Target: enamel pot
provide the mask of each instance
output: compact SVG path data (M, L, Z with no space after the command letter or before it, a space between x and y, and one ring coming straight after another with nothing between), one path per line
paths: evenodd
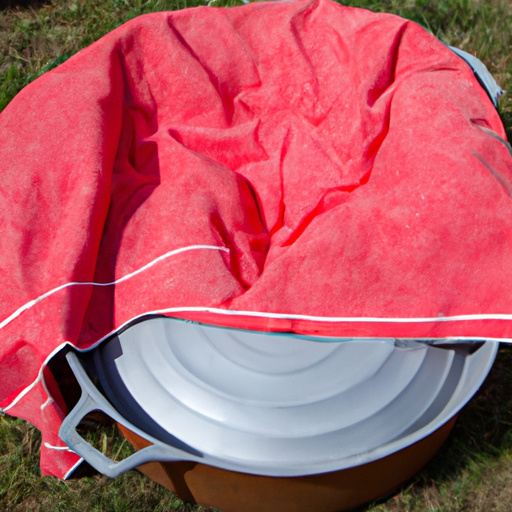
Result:
M264 333L222 328L155 316L134 325L85 354L69 353L67 359L82 388L82 398L64 421L59 434L68 445L98 470L112 478L136 467L156 481L178 493L183 500L213 506L225 512L304 511L332 512L349 509L390 492L421 469L439 449L453 427L455 416L479 388L492 366L499 345L488 342L471 351L468 345L455 345L450 349L412 343L398 347L393 340L314 339L290 334ZM92 410L102 410L119 424L120 430L139 451L123 461L114 463L83 440L75 429L83 417Z

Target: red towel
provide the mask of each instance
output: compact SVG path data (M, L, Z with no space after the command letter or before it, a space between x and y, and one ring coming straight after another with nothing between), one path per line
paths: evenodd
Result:
M86 349L135 317L154 312L240 327L342 336L441 337L512 337L512 158L498 114L466 63L418 25L395 16L344 7L327 0L257 3L233 9L200 8L142 16L120 27L25 88L0 115L1 212L0 217L0 401L8 413L30 420L43 432L42 473L64 477L80 458L64 450L56 432L66 411L44 364L65 342Z

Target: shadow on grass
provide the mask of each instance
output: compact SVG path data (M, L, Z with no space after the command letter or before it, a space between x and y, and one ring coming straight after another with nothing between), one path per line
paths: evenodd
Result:
M476 395L461 412L453 430L448 439L437 454L425 468L395 492L379 500L356 509L352 512L363 512L371 510L375 506L385 502L402 491L414 489L414 495L421 495L434 485L438 488L455 480L459 477L476 462L480 463L498 458L512 449L512 345L502 344L494 365L488 377Z
M49 4L51 0L1 0L0 5L0 11L15 8L20 8L39 7L45 4Z
M512 143L512 111L504 111L506 112L501 112L500 115L507 133L507 137L509 142Z

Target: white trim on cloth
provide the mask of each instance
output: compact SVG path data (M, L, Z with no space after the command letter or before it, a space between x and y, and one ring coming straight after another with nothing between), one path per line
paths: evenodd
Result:
M100 286L110 286L118 284L125 281L146 270L153 266L157 263L169 257L186 251L202 249L223 251L229 253L229 249L225 247L206 245L193 245L174 250L166 253L158 257L142 267L130 273L115 281L105 283L91 282L69 282L59 286L47 292L35 299L25 304L19 308L7 318L0 322L0 329L5 327L24 312L32 307L36 304L48 297L59 291L72 286L81 286L85 285Z

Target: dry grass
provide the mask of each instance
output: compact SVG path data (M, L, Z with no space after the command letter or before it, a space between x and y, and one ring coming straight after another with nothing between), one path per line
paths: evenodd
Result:
M213 509L185 504L172 493L139 474L132 472L114 480L99 475L65 482L49 477L40 477L38 456L40 436L38 431L23 421L3 416L0 420L0 507L1 511L76 512L127 512L140 511L213 512ZM125 441L120 438L113 427L100 427L95 433L88 436L88 441L100 448L102 452L113 458L115 453L124 452L124 457L130 452Z

